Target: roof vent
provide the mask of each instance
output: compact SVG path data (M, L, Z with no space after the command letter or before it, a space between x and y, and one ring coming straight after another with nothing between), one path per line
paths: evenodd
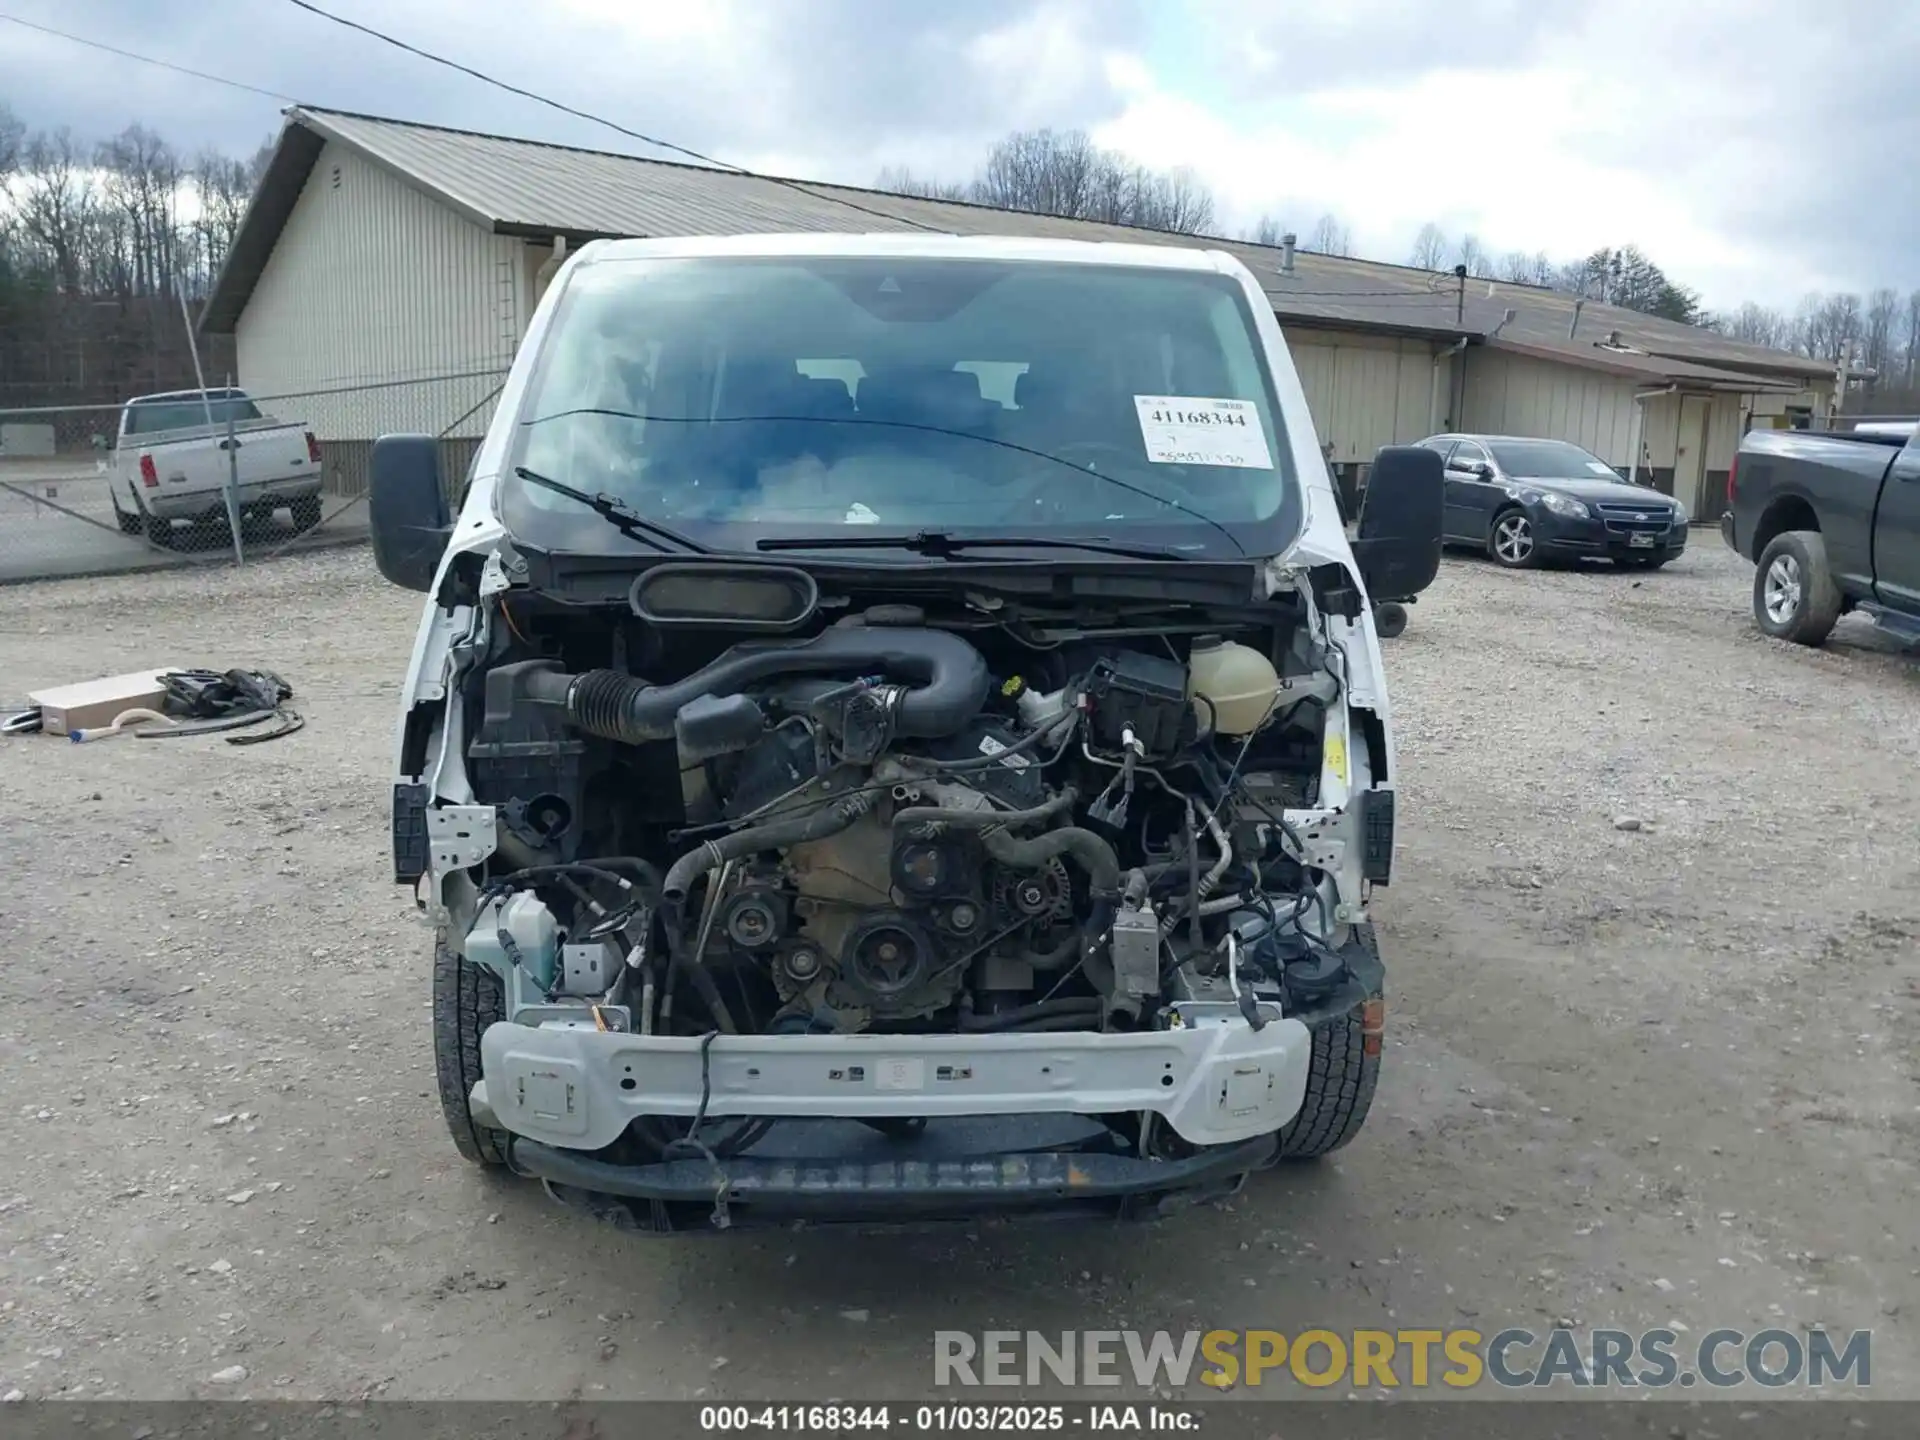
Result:
M1638 355L1646 355L1650 353L1623 340L1617 330L1608 332L1604 338L1594 343L1595 347L1616 353Z
M1570 340L1574 338L1585 301L1583 296L1574 299L1567 337Z
M1281 236L1281 251L1280 272L1284 274L1293 274L1295 267L1295 252L1298 239L1294 233L1287 232Z

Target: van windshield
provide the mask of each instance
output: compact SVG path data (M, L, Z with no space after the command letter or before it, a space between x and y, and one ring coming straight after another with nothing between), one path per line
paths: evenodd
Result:
M1127 538L1210 559L1279 552L1297 532L1302 509L1258 334L1237 282L1215 273L1084 264L921 257L612 259L583 265L570 279L516 426L511 462L589 494L608 494L645 517L721 549L752 549L757 540L916 534ZM502 519L517 536L554 549L619 549L633 543L569 498L509 476L503 489Z

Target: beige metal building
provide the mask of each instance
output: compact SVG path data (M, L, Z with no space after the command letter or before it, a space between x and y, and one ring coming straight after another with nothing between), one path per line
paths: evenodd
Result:
M548 279L569 249L596 237L760 232L931 229L1189 245L1188 237L807 182L791 182L323 110L291 108L264 180L201 318L206 331L236 334L240 381L286 418L306 418L326 445L334 485L350 491L361 482L370 441L389 430L428 430L471 443L484 431L495 390ZM1239 242L1203 241L1234 253L1257 275L1287 335L1323 442L1334 465L1360 467L1381 447L1452 429L1570 439L1681 498L1702 521L1717 516L1731 455L1744 428L1828 408L1833 370L1801 356L1728 341L1715 333L1543 289Z

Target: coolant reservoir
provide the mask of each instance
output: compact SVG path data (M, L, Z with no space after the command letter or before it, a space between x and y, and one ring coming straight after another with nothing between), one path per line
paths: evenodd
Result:
M1192 694L1206 704L1195 707L1203 726L1210 722L1216 734L1227 737L1243 737L1256 731L1272 712L1280 678L1272 662L1262 652L1238 643L1207 636L1194 644L1189 659Z

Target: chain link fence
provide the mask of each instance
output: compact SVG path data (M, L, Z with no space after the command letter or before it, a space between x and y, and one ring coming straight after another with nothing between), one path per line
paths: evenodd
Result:
M450 502L458 497L507 372L476 369L427 375L352 377L307 389L245 395L217 387L134 404L0 410L0 583L47 578L92 576L159 568L248 564L326 546L363 542L367 535L367 472L373 441L381 434L407 430L439 435Z

